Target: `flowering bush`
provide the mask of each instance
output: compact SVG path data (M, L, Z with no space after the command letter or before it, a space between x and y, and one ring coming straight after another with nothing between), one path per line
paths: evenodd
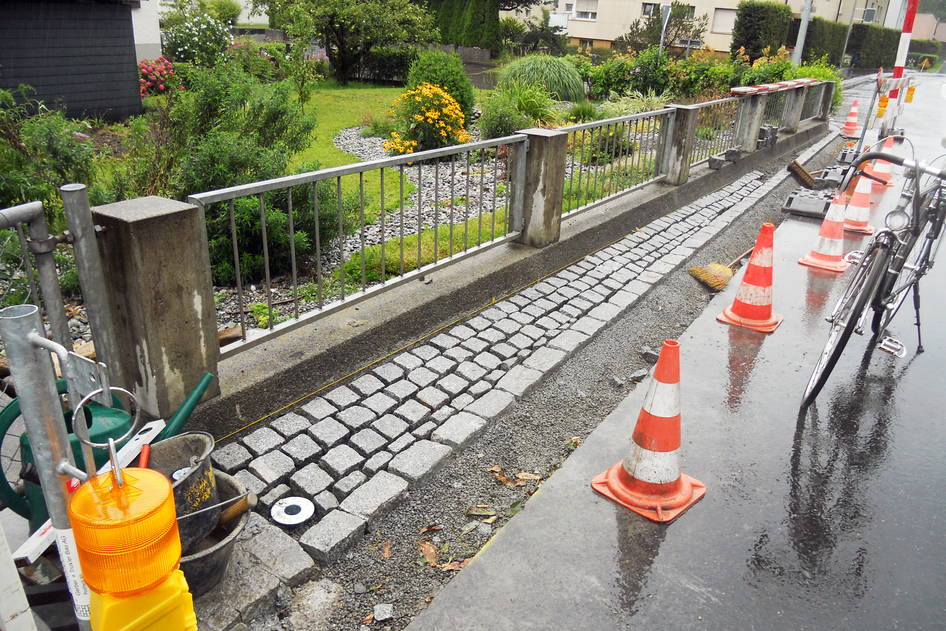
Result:
M197 65L208 66L214 65L232 41L228 25L205 14L191 15L187 20L180 24L167 29L164 33L164 51L175 61L191 62Z
M424 82L412 89L408 90L395 100L391 112L395 119L400 130L391 132L391 138L384 143L385 150L399 154L412 153L416 150L424 150L468 142L471 136L464 129L465 117L457 101L440 86Z
M172 62L164 57L160 57L154 60L144 59L138 62L139 76L139 90L142 97L162 94L172 89L184 90L184 87L175 80L175 74Z

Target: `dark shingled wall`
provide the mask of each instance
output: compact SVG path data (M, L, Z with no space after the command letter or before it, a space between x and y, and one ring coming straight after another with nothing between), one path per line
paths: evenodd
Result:
M88 115L110 119L120 119L142 111L138 90L135 51L130 7L125 4L82 1L26 0L1 0L0 5L0 88L15 88L20 84L28 84L36 90L33 96L51 107L64 107L69 116Z

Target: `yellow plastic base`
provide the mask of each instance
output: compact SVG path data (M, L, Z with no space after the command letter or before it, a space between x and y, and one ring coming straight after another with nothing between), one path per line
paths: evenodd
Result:
M165 581L142 593L126 597L99 594L92 592L90 596L90 612L92 631L197 631L197 623L191 595L184 574L178 568Z

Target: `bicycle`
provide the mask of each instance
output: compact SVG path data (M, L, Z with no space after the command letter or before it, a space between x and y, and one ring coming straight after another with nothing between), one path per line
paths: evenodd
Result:
M878 231L863 251L853 252L845 256L846 260L857 265L847 287L827 319L831 326L827 341L810 377L802 402L802 410L810 406L822 389L853 333L863 334L869 304L873 313L871 320L871 344L903 358L906 347L902 342L886 335L888 327L912 288L918 336L918 353L923 351L921 335L919 281L933 266L940 242L946 211L946 170L880 151L866 151L853 162L839 190L847 190L860 165L870 160L881 159L906 168L914 183L902 193L895 208L885 218L885 229ZM921 188L921 174L932 176L931 182ZM918 242L922 245L914 252Z

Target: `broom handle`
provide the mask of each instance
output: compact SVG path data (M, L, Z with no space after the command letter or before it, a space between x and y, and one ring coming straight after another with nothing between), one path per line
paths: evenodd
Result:
M750 248L744 252L738 257L731 262L727 267L732 268L741 260L751 254L754 248Z

